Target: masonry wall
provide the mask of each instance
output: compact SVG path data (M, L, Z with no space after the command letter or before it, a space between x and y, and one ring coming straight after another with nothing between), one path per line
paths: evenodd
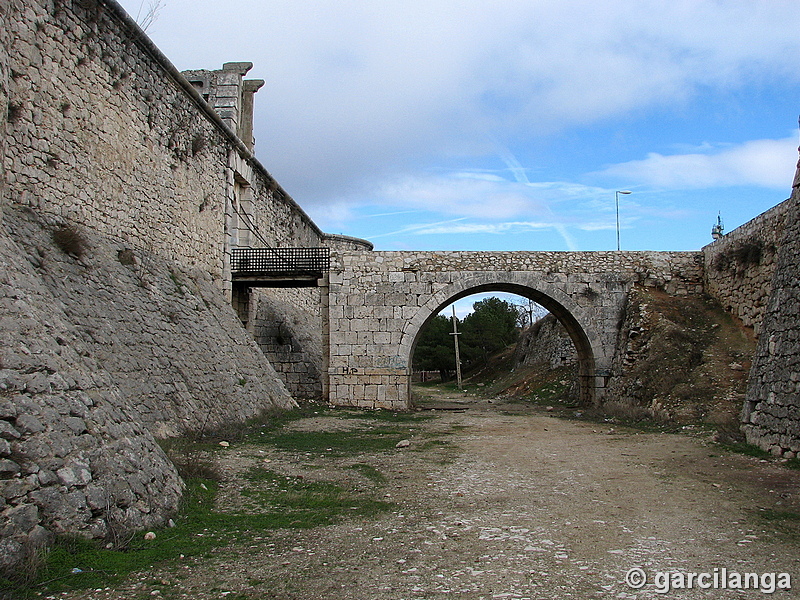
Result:
M103 0L8 0L0 3L0 102L4 117L0 126L3 174L0 192L0 566L10 568L57 531L96 537L163 523L177 507L183 485L154 438L244 420L266 409L294 406L294 401L250 335L242 328L225 295L225 253L238 237L240 223L232 220L246 206L255 244L319 245L323 235L114 2ZM78 242L70 248L54 241L54 233L67 231Z
M112 0L88 0L84 2L9 0L9 109L6 127L8 141L5 157L7 188L3 201L27 206L51 216L88 227L186 266L202 268L216 278L223 279L224 254L229 241L222 226L230 226L245 201L248 215L268 243L320 245L322 233L183 78ZM247 198L237 197L236 182L243 183Z
M7 2L0 4L0 115L8 116L8 99L9 91L8 87L9 71L9 59L8 48L10 44L10 29L7 24L10 11L10 7ZM5 191L5 180L4 173L5 161L0 159L0 219L2 219ZM6 129L0 119L0 157L4 157L6 150Z
M225 169L229 148L221 131L202 115L195 103L166 73L155 59L141 49L136 32L128 27L113 6L101 1L68 2L11 1L10 29L10 111L6 129L9 140L6 156L7 202L29 207L42 213L88 227L189 266L199 266L218 276L221 272L222 242L220 224L226 197Z
M757 335L771 291L773 277L776 268L778 252L787 222L792 202L787 200L725 235L702 249L705 269L705 290L731 313L740 319L745 326L752 327Z
M791 458L800 456L800 168L799 164L791 199L786 203L786 216L783 237L780 241L775 273L771 287L771 294L765 310L757 349L753 360L743 413L743 428L748 441L776 455Z
M552 369L575 363L577 359L575 347L565 328L552 314L548 314L522 332L515 348L514 364L527 366L542 365Z
M50 540L53 533L76 533L92 537L104 537L112 532L121 533L127 529L158 525L178 508L182 484L173 466L162 453L134 403L120 389L78 327L37 274L30 257L0 229L0 532L0 569L9 569Z
M480 291L509 291L526 295L558 316L582 339L580 370L588 394L602 377L600 372L609 369L615 346L617 330L629 289L636 283L662 288L676 295L696 294L702 292L702 256L698 253L574 252L334 252L327 298L323 298L323 309L327 311L327 326L322 342L331 349L327 375L329 400L336 404L370 407L405 408L408 404L408 379L410 358L416 336L429 317L452 300Z
M258 290L254 296L256 304L253 317L254 321L252 329L255 340L276 371L289 392L297 399L321 399L323 391L324 350L322 344L321 293L319 288L294 288L282 290Z
M327 358L326 340L323 340L323 303L327 301L327 287L320 288L251 289L248 302L252 304L249 318L253 323L248 326L265 355L276 369L284 384L296 399L318 399L323 396ZM369 241L342 235L325 234L323 241L325 246L337 251L371 251L373 247Z

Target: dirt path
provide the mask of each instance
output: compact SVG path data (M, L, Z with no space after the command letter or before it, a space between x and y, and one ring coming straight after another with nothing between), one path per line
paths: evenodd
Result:
M409 426L409 447L387 452L331 457L234 445L223 460L229 480L220 499L222 508L236 506L238 473L266 460L272 469L313 480L347 481L396 504L394 509L372 520L353 520L313 529L267 531L246 543L218 549L212 556L133 577L121 588L57 596L73 598L142 598L147 597L336 600L464 599L665 598L757 598L766 595L759 590L714 589L714 575L726 572L790 573L794 590L776 590L774 598L800 598L800 563L797 534L786 533L784 517L800 514L799 473L775 463L723 452L700 437L630 431L602 424L555 419L540 409L443 396L440 407L462 402L467 411L435 411L435 417ZM709 572L711 589L674 589L660 594L653 577L666 572ZM345 430L354 423L329 416L294 422L293 428ZM650 581L638 590L625 583L626 572L640 566ZM386 478L379 482L360 477L350 466L369 464ZM769 578L758 583L767 592Z

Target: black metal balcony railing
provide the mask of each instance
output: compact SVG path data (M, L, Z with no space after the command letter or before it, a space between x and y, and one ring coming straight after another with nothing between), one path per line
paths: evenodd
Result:
M233 249L231 255L231 272L238 275L255 274L284 274L323 273L328 271L330 267L330 249L323 247L314 247L310 248L241 248Z

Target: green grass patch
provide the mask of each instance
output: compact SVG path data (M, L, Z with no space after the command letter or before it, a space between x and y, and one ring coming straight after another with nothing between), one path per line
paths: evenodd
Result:
M785 467L791 469L796 470L800 470L800 459L796 458L792 458L787 460L784 464Z
M741 454L761 459L770 459L774 457L768 452L755 445L744 442L734 442L732 443L721 443L720 447L730 452Z
M306 528L329 524L349 516L370 517L391 509L394 505L328 482L309 482L254 467L245 476L254 486L244 492L258 503L258 511L227 513L214 510L214 501L218 488L215 482L207 480L189 480L182 509L174 519L176 527L157 529L155 540L144 540L144 532L135 532L123 549L107 549L103 542L75 537L59 537L54 544L42 557L42 564L34 581L24 584L0 578L0 597L31 598L67 590L113 586L132 573L152 569L155 565L168 563L181 557L200 557L208 555L214 548L249 538L261 531L288 528Z
M371 465L364 463L357 463L349 466L348 468L359 473L374 483L381 484L386 482L386 477L377 469Z
M130 573L151 568L155 564L175 559L182 554L186 556L202 556L234 533L248 526L243 523L219 517L212 509L213 501L217 489L216 482L195 480L188 483L181 514L175 517L176 527L156 530L156 539L145 541L143 531L132 534L129 542L121 549L107 549L103 542L70 536L59 536L52 547L46 551L36 580L28 586L19 587L8 581L0 582L0 592L10 592L20 598L33 597L39 592L55 592L70 589L81 589L111 585L120 581Z
M245 474L245 478L252 482L257 482L259 486L243 490L242 494L257 502L263 511L283 527L300 528L308 528L332 523L344 516L372 517L393 507L392 503L375 500L368 495L354 492L335 483L324 481L308 481L300 477L284 475L261 467L253 467Z
M532 393L525 398L528 401L538 404L550 404L555 403L567 406L578 406L574 398L570 397L569 392L571 383L560 379L559 380L551 381L533 390Z
M763 509L759 511L759 515L764 519L770 521L800 521L800 514L790 511L780 511L772 509Z
M428 440L418 445L414 445L413 448L414 451L424 451L442 447L449 446L450 442L446 440L436 439Z
M281 450L331 456L351 455L361 453L385 452L394 449L395 445L407 435L393 428L379 427L349 431L296 431L284 430L251 437L251 441L271 445Z
M360 419L373 420L384 423L405 423L428 420L435 417L431 413L411 412L394 412L386 410L345 411L340 409L332 412L337 416L348 419Z
M792 511L780 510L761 508L757 513L761 520L763 525L766 525L794 544L800 543L800 513Z

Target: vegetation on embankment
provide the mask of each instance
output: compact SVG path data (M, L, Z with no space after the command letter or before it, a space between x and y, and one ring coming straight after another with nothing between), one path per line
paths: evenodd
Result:
M547 364L529 365L514 344L491 356L487 362L464 374L464 390L487 398L500 397L570 409L579 408L582 413L603 415L624 422L650 421L664 425L704 424L717 429L721 439L731 442L740 441L739 420L754 344L752 333L711 299L699 297L675 297L653 288L635 288L630 294L622 324L611 382L600 405L592 407L578 407L577 365L573 362L553 369ZM538 343L553 343L553 336L543 340L525 340L525 347L535 349Z

